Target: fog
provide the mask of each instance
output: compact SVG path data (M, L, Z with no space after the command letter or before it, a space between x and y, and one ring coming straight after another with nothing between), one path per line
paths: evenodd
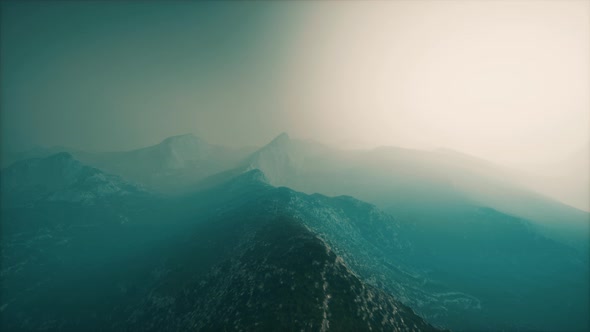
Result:
M1 118L2 152L58 145L90 150L125 150L154 144L168 136L191 132L211 142L234 146L263 145L280 132L344 148L369 148L388 145L422 149L446 147L531 173L562 178L552 191L575 189L576 206L582 207L587 198L590 122L590 3L586 1L440 1L241 3L169 2L28 2L2 2L1 57Z

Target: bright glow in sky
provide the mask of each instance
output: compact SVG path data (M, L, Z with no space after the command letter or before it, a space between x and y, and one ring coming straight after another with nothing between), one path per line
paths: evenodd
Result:
M61 145L84 149L111 150L130 149L154 144L169 136L192 132L214 143L230 145L263 145L284 130L297 137L345 147L373 147L390 145L414 148L445 147L532 172L570 177L558 185L565 191L575 188L585 193L576 202L588 202L590 130L590 2L561 0L517 1L423 0L419 1L221 2L152 2L30 1L2 2L0 64L2 152L37 145Z
M399 145L410 147L428 147L445 146L504 163L515 164L553 163L583 149L590 141L590 1L374 1L336 3L322 2L309 5L299 30L284 89L295 133L305 137L351 146Z

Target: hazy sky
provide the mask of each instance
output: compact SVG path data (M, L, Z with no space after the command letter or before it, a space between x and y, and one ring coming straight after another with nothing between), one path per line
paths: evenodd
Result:
M361 1L208 3L202 2L48 2L2 3L1 56L1 120L3 149L22 148L33 145L64 145L87 149L120 150L153 144L170 135L193 132L210 141L230 145L261 145L284 130L294 136L347 147L370 147L388 145L423 148L447 147L510 165L557 164L574 154L587 153L590 131L590 1L416 1Z

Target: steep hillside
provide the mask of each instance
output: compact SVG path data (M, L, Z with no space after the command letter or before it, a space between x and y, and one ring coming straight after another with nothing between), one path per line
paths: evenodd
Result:
M322 215L301 219L302 213L282 199L281 190L267 184L261 171L251 171L207 191L171 199L129 195L118 198L122 203L105 209L75 201L59 202L42 198L34 205L6 207L2 211L2 247L2 329L13 331L48 330L62 331L81 330L134 330L173 331L191 329L214 330L283 330L340 331L345 330L436 331L389 293L370 284L350 269L345 262L317 232L307 225L322 222ZM144 198L144 204L124 204Z

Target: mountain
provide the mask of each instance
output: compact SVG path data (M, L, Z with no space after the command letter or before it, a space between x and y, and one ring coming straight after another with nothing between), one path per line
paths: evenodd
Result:
M274 186L285 186L307 193L320 193L328 195L351 195L374 204L380 209L395 216L400 227L397 233L373 226L359 236L353 236L347 231L325 230L326 238L348 234L333 242L337 248L348 242L350 247L339 254L348 259L350 265L367 280L401 298L429 321L447 326L455 330L584 330L588 328L587 313L590 307L587 295L589 289L588 214L543 197L511 183L503 170L485 161L450 151L427 152L394 148L386 148L369 151L341 151L328 149L315 154L321 148L310 143L287 139L284 135L279 141L283 149L278 149L275 141L254 154L249 167L256 167L271 174L268 179ZM384 237L410 244L401 256L387 246L385 241L379 246L376 240ZM348 239L371 239L367 242L357 241L356 249ZM314 211L313 206L307 205L298 211ZM569 303L556 309L554 303ZM343 208L353 203L342 203ZM374 262L377 256L382 262Z
M546 195L557 198L570 205L588 212L590 211L590 171L590 142L586 142L583 146L572 153L564 159L554 163L547 168L537 165L525 165L523 168L535 170L532 172L520 172L519 176L514 181Z
M137 189L89 204L74 200L60 201L49 199L56 192L76 187L77 181L52 179L86 178L78 174L98 172L105 177L129 182L66 157L57 171L24 171L31 167L15 167L11 173L22 174L2 199L14 200L21 192L26 204L2 205L3 293L2 312L13 319L5 326L32 330L21 322L50 328L81 329L83 322L91 322L95 329L230 329L256 329L263 321L270 330L290 326L318 331L328 321L332 330L346 329L339 321L363 331L363 326L410 329L423 323L418 316L433 324L459 331L533 330L537 331L588 330L589 255L579 244L589 241L582 224L584 214L511 184L503 170L485 161L448 150L422 151L388 148L365 151L344 151L290 138L284 133L267 145L242 159L234 157L225 169L207 176L208 171L192 178L186 175L196 168L192 161L214 157L195 137L173 138L140 153L154 159L150 166L159 182L186 189L172 196L157 195ZM333 290L369 289L371 293L355 292L360 300L350 302L349 292L334 300L325 318L318 306L324 306L324 276ZM293 308L288 286L301 290ZM170 144L178 158L166 158L152 151L171 151ZM314 327L293 321L293 309ZM565 222L552 230L546 224L553 218ZM56 293L65 294L49 307L42 299L57 298ZM128 158L129 167L149 157ZM305 280L281 278L288 275L305 275ZM43 182L44 195L33 195L39 186ZM176 161L155 167L159 159ZM127 179L140 173L130 167ZM363 319L354 313L373 311ZM255 321L235 314L247 312ZM303 250L293 244L299 241L306 244ZM512 213L509 202L522 213ZM328 265L325 276L316 273ZM67 292L73 286L80 294ZM14 165L31 164L31 160Z
M381 208L396 215L409 215L415 218L431 220L431 214L443 215L448 211L473 205L491 208L532 221L545 235L578 247L587 252L587 235L590 230L590 214L565 205L535 193L514 181L514 175L505 169L483 160L447 150L424 151L396 148L382 148L366 151L350 151L331 149L318 144L290 139L285 134L253 154L248 161L249 168L259 168L266 174L273 185L284 186L308 193L320 193L328 195L350 195L377 205Z
M70 153L62 152L43 158L35 158L16 162L1 172L1 188L3 203L9 205L35 204L44 201L67 202L77 202L89 205L95 204L129 195L136 195L147 194L144 189L126 181L117 176L107 174L95 168L87 166L74 159Z
M185 191L191 185L210 175L233 168L251 152L249 149L233 149L211 144L191 134L168 137L160 143L155 145L135 150L119 152L97 152L93 153L81 152L74 153L75 157L85 163L110 173L119 175L129 180L140 184L153 190L166 193Z
M36 148L22 152L4 153L2 160L2 164L7 167L16 162L34 158L44 158L51 155L64 152L69 154L84 163L108 173L118 175L126 180L145 187L153 191L164 193L177 193L190 191L195 184L214 174L235 168L253 152L253 148L231 148L210 144L204 140L191 134L185 134L166 138L156 145L128 151L106 152L91 152L64 147Z
M58 202L44 197L36 200L36 205L2 207L2 290L0 327L9 331L50 330L137 330L172 331L192 329L203 330L356 330L437 331L388 292L369 283L353 271L314 225L328 224L353 220L372 220L394 224L394 220L378 215L374 219L367 215L373 208L354 209L335 220L326 217L336 206L330 207L335 201L326 197L314 197L269 185L263 173L255 169L204 191L168 198L131 192L118 198L121 204L99 209L79 201ZM34 163L40 164L32 174L38 174L38 179L25 181L35 176L22 176L17 184L44 183L43 175L59 174L63 179L49 187L48 191L68 189L92 169L72 160L70 156L60 155L65 161L53 165L55 156ZM28 170L31 160L15 165ZM309 200L303 205L294 203L293 199ZM317 205L310 215L306 204ZM15 168L11 172L25 174ZM126 222L119 222L122 215Z
M323 238L363 280L394 295L431 322L457 330L471 331L519 330L523 329L544 330L583 330L587 325L585 313L590 309L587 296L589 272L585 256L566 246L542 236L529 221L506 215L492 209L474 206L451 215L454 219L427 228L420 224L392 217L374 206L348 196L330 197L316 194L307 195L282 187L273 190L272 197L284 203L287 209ZM555 308L554 303L569 303L567 307ZM518 313L511 309L524 307ZM551 285L562 285L554 290ZM539 313L543 313L544 319L539 319Z
M245 232L247 237L237 237L235 247L228 249L231 257L214 266L199 278L192 277L187 281L186 261L176 259L165 271L169 273L148 298L141 303L141 309L132 311L132 329L145 330L151 329L176 331L191 328L199 330L223 330L228 328L240 330L290 330L335 331L350 330L437 331L387 293L361 281L330 248L327 244L300 223L286 215L278 214L268 218L268 214L256 215L257 219L243 218L236 224L236 218L231 212L217 227L224 227L224 232L200 231L212 241L218 241L219 234L226 236L237 230ZM169 312L163 317L157 316L162 312ZM246 215L250 216L253 211L249 211Z
M42 146L36 146L28 149L15 151L11 151L7 149L3 149L0 153L0 164L1 168L5 168L18 161L29 159L38 158L42 158L47 157L54 154L62 152L67 152L71 153L77 150L61 146L44 147Z
M268 144L251 154L242 164L241 169L261 169L271 182L277 184L287 184L298 179L307 164L308 159L322 155L330 150L322 145L296 140L291 140L287 133L282 133Z

